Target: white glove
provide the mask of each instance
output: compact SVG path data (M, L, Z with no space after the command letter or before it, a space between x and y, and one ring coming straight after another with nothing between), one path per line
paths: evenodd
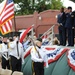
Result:
M43 59L39 59L39 62L43 62L44 60Z

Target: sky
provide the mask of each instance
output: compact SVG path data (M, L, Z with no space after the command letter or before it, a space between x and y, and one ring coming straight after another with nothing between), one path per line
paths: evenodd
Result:
M74 12L75 8L75 3L69 0L60 0L62 1L64 6L66 7L71 6L73 9Z

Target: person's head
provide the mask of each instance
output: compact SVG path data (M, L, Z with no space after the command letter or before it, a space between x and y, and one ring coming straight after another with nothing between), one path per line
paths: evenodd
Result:
M15 40L17 37L18 36L13 36L13 40Z
M72 7L69 6L67 9L68 13L72 12Z
M53 45L58 45L59 43L58 39L57 38L56 36L53 41Z
M64 12L64 7L61 7L60 11L61 13Z
M3 42L7 42L7 37L3 37Z
M42 38L38 38L36 41L36 45L40 47L41 47L42 43Z
M9 41L12 42L13 40L13 38L11 37L9 37Z

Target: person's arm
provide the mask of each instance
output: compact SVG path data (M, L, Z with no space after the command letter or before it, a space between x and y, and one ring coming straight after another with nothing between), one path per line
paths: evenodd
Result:
M60 14L58 14L57 17L57 22L58 26L62 25L60 18Z
M36 62L43 62L43 59L41 58L37 58L35 54L36 50L35 52L34 48L32 48L31 53L31 59Z
M22 65L24 62L24 52L22 44L20 42L20 47L21 45L20 49L21 47L20 51L21 49L21 53Z
M5 53L9 52L8 51L6 48L4 42L2 45L2 54Z
M64 25L65 25L66 20L66 16L65 12L63 12L62 17L61 24Z

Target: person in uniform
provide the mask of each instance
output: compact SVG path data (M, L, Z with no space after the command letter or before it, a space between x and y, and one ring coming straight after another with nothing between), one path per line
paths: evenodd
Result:
M72 12L72 7L69 6L67 9L66 17L66 21L65 25L67 32L68 44L68 46L74 46L74 29L75 25L74 27L74 21L75 17L73 13Z
M15 71L21 71L22 63L24 62L23 57L23 48L22 44L21 44L16 36L14 36L14 40L12 39L10 39L9 46L9 55L11 59L11 65L13 73Z
M3 49L3 52L5 50L7 52L2 53L2 68L4 69L8 68L6 69L10 69L9 59L8 48L7 38L5 37L4 36L2 45Z
M33 62L33 66L35 74L36 75L44 75L44 62L46 62L46 67L48 67L48 61L47 56L45 51L42 47L42 39L40 38L38 38L35 43L36 45L35 47L34 45L31 51L31 59Z
M57 21L58 25L59 37L60 45L65 46L66 44L66 30L65 25L66 17L63 6L60 10L60 13L58 14Z

